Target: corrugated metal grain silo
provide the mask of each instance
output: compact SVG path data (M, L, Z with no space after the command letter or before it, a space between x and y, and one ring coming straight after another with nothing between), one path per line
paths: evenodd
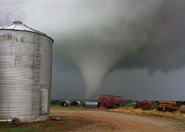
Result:
M21 122L28 122L46 120L49 118L49 114L50 112L49 108L50 104L51 86L52 62L52 46L54 42L52 38L49 37L45 34L29 27L19 21L15 21L11 25L0 27L0 120L4 120L11 119L14 117L20 118Z

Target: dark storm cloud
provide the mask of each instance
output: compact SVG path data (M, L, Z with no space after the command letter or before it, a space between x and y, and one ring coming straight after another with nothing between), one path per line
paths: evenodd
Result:
M184 37L185 31L185 7L185 0L172 1L174 0L163 0L160 5L155 11L155 15L151 16L144 13L145 16L138 16L137 21L133 21L129 22L128 27L128 34L130 33L134 39L136 44L140 39L136 39L138 37L138 30L142 30L142 33L146 35L146 41L141 44L139 48L135 51L127 54L128 55L113 68L113 70L118 69L131 69L136 68L147 69L150 73L158 70L166 72L171 70L184 68L185 62L185 50L184 52L185 47L184 45L185 41ZM72 32L63 33L65 37L65 34L67 38L61 37L63 40L58 39L63 43L69 44L74 43L77 45L82 43L95 44L103 41L103 43L120 44L124 43L122 40L121 35L125 33L124 31L125 21L126 21L125 17L121 14L122 10L123 3L128 3L127 5L134 9L134 8L139 7L143 4L144 0L140 1L133 0L131 1L114 1L115 6L111 8L119 8L114 12L110 12L110 17L112 14L112 20L114 17L114 20L107 21L103 21L103 18L99 16L96 17L100 19L96 24L96 20L93 25L93 21L84 20L84 26L79 26L81 28L74 30L72 26ZM58 44L55 48L59 56L61 47ZM145 7L148 9L143 9L143 12L150 12L150 7ZM93 2L89 3L85 3L86 7L90 5L93 6ZM144 19L146 20L143 24L143 21L139 22L139 18ZM58 68L61 68L59 64ZM88 14L89 9L86 13ZM99 22L101 20L104 22ZM69 67L71 67L69 63Z
M140 37L137 30L142 30L142 33L146 35L146 41L133 53L127 54L127 56L112 69L127 69L136 68L147 69L152 72L158 70L167 71L174 69L183 68L185 63L184 58L184 49L185 19L184 11L185 13L185 0L180 0L176 1L172 0L158 0L154 1L142 0L137 0L95 1L70 1L52 2L48 0L45 1L41 0L36 4L37 1L26 1L20 0L16 1L12 0L1 1L0 18L0 25L2 26L15 20L21 20L33 22L35 20L42 20L31 24L37 28L38 24L41 29L38 30L49 30L47 31L56 41L54 49L56 53L54 57L62 58L59 50L63 48L60 43L71 43L75 41L75 45L82 42L92 44L105 42L106 43L123 43L121 36L124 32L125 24L127 20L133 17L133 20L128 22L127 27L128 25L130 35L136 40L135 43L140 40L134 38ZM66 67L61 67L59 60L54 63L58 69L66 70ZM48 27L50 23L53 23L55 30L51 30ZM69 69L75 68L69 62ZM66 59L61 59L61 63L65 63ZM129 13L125 13L125 9L126 7ZM146 19L146 23L143 23L142 19ZM137 10L141 12L137 14ZM48 19L47 17L52 18L54 19ZM43 18L40 18L42 14ZM45 20L44 16L46 16Z
M184 5L185 7L185 1L181 0L175 1L171 0L165 1L167 0L164 0L162 5L159 7L158 11L157 16L153 21L153 27L147 31L147 36L148 40L135 52L127 55L124 59L117 64L112 70L117 69L131 69L136 68L147 69L150 73L158 70L166 72L171 70L184 68L185 62L185 36L184 38L185 32L185 13L184 15L185 10Z
M94 89L98 89L100 87L101 83L107 72L113 65L122 59L122 61L112 69L130 69L137 68L146 69L150 73L158 70L163 71L168 71L176 69L183 68L184 64L182 63L184 56L183 33L184 35L184 7L185 3L182 1L174 2L176 1L156 0L158 1L142 0L138 1L134 0L127 0L123 1L108 1L100 4L94 9L90 8L95 2L80 4L78 8L83 6L85 7L82 11L81 9L76 22L77 26L72 25L71 29L65 32L58 41L62 44L58 45L56 50L70 59L79 67L86 82L86 87L89 87L91 93ZM98 15L96 11L97 10L101 11Z
M68 61L65 57L66 47L68 46L75 50L70 50L76 58L77 54L85 58L92 54L92 57L97 58L101 58L103 53L108 52L104 55L108 61L115 58L118 58L111 62L113 64L119 61L112 69L112 71L117 69L121 70L126 69L133 69L137 68L144 69L150 73L153 73L157 71L163 71L165 72L184 68L185 62L185 47L184 45L185 41L184 37L185 31L185 14L184 16L185 8L185 0L107 0L103 1L97 0L54 0L56 1L48 0L26 0L28 1L20 0L2 0L0 7L0 26L1 26L11 23L16 20L20 20L31 27L46 33L55 40L53 55L53 76L53 85L59 89L63 83L67 86L65 82L60 82L62 79L69 83L62 74L65 71L75 71L74 77L70 77L76 82L74 78L81 75L76 67L71 63L79 61L75 58L71 59L73 62ZM76 84L70 84L71 88ZM79 48L80 44L83 48ZM103 58L101 63L104 63ZM101 50L105 50L102 53ZM65 75L69 75L66 72Z

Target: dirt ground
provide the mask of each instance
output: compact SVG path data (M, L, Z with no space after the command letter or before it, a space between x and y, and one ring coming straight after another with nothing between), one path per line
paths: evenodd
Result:
M55 109L51 109L51 116L61 116L76 119L80 121L93 122L94 124L90 127L87 125L83 127L77 128L72 131L78 132L82 132L82 131L86 132L91 131L89 132L96 131L104 131L109 132L107 131L124 132L172 132L181 131L181 132L185 131L177 126L178 125L176 121L172 120L158 118L154 117L138 115L133 115L115 112L111 112L102 110L92 110L94 109L88 110L65 110ZM99 126L97 125L96 124L99 124Z
M167 132L185 132L185 119L171 118L164 116L156 116L142 115L123 113L118 112L114 112L110 110L104 109L83 109L85 108L80 109L55 107L51 107L51 113L50 120L41 122L27 123L25 123L21 124L17 127L11 124L0 124L0 132L55 132L113 132ZM60 117L61 121L54 121L55 117Z

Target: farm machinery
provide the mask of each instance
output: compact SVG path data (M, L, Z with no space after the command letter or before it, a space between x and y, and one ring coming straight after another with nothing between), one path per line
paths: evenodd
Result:
M177 110L176 103L175 101L158 101L157 110L160 111L173 111Z
M98 101L100 106L102 107L111 108L115 108L123 105L123 97L114 95L101 95Z
M145 110L150 109L151 105L149 102L138 102L136 99L136 108L142 109Z

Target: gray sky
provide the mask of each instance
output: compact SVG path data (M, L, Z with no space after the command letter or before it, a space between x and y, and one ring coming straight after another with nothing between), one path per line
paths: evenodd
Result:
M88 92L88 98L98 98L100 94L114 94L123 96L126 99L136 99L140 100L144 99L155 100L161 99L168 100L185 100L185 85L184 81L185 75L185 59L185 45L184 47L185 39L184 35L185 33L185 0L101 0L49 0L29 0L25 1L21 0L2 0L0 7L0 27L9 24L16 20L20 20L29 26L45 33L52 37L55 41L53 52L53 67L52 98L58 98L58 91L61 98L86 98Z

